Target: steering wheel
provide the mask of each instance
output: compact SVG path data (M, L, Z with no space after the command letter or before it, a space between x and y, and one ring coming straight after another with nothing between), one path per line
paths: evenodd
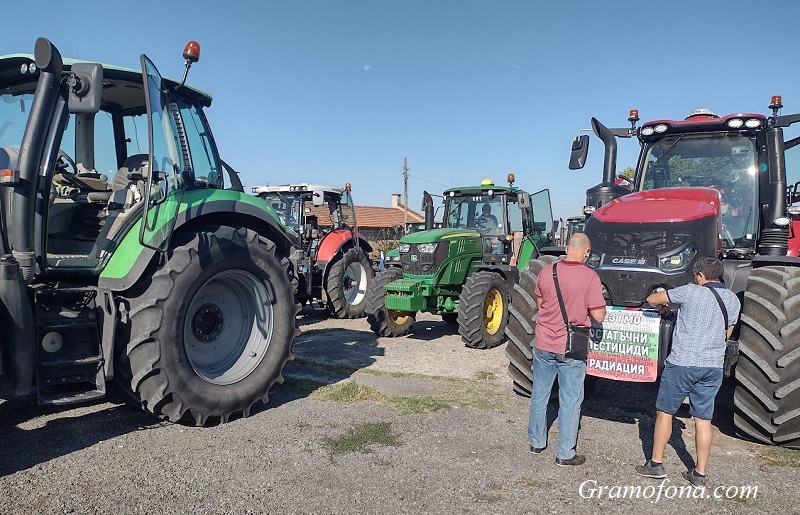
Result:
M67 153L60 149L59 148L58 155L56 165L57 172L68 173L73 175L77 173L77 166L75 162ZM71 166L71 171L67 170Z

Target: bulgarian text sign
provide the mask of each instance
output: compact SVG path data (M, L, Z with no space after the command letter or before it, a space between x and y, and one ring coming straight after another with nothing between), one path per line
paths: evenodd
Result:
M594 376L616 380L639 382L654 382L657 376L660 318L658 313L650 311L630 311L623 308L608 308L602 327L594 325L592 329L592 341L590 345L587 362L587 373Z

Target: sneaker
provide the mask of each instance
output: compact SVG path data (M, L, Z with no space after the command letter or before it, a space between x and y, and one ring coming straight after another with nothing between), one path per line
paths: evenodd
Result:
M650 459L644 465L635 467L635 471L640 475L646 477L657 479L662 479L666 477L666 473L662 463L656 466L652 466Z
M573 458L569 459L564 459L556 458L555 462L557 466L575 466L582 465L586 460L585 456L576 454Z
M535 454L533 455L538 455L545 450L546 447L537 448L532 446L530 446L530 453Z
M694 486L698 487L705 486L707 480L706 476L697 476L694 469L690 469L692 470L685 471L681 473L682 477L689 482Z

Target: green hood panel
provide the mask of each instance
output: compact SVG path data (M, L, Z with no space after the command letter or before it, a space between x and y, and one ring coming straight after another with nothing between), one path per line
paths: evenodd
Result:
M401 243L410 243L417 244L422 243L437 242L445 240L450 240L463 237L470 238L480 238L480 234L477 230L450 228L443 228L439 229L433 229L410 234L402 237L400 240Z

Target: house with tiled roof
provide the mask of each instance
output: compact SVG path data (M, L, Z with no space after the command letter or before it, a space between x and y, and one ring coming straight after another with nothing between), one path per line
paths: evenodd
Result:
M372 242L389 239L399 239L404 233L403 229L405 222L405 206L401 203L401 194L392 194L392 201L390 207L368 206L355 205L355 214L359 232ZM330 227L332 223L327 206L318 206L313 208L313 214L317 216L320 227ZM408 223L412 224L424 222L424 216L412 209L408 209Z

